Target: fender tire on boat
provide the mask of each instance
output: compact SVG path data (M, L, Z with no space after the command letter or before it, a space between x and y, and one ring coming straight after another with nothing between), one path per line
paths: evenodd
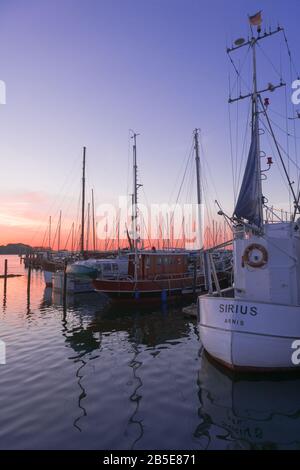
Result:
M246 248L242 257L242 266L245 266L245 264L251 267L255 268L259 268L264 266L268 261L268 254L267 250L263 245L259 244L253 243ZM262 259L258 261L251 261L250 258L251 253L253 250L257 250L261 252L262 255Z

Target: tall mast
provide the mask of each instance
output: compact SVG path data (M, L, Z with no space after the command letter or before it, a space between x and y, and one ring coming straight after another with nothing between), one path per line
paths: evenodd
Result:
M57 248L58 252L60 250L60 246L61 232L61 220L62 212L60 209L59 218L58 233L58 237Z
M92 191L92 220L93 238L93 248L94 252L96 249L96 245L95 240L96 240L95 235L95 219L94 202L94 192L92 188Z
M133 231L134 235L133 240L133 245L136 250L137 247L137 219L138 215L137 210L138 190L137 177L137 160L136 139L137 135L135 132L133 135L133 142L134 140L133 149Z
M83 147L83 163L82 182L82 208L81 227L81 252L83 255L84 251L84 227L85 207L85 172L86 152L86 147Z
M262 101L261 94L269 91L273 92L276 89L286 85L282 80L276 85L269 83L267 87L259 90L258 91L257 80L256 46L260 41L284 30L279 26L274 30L265 31L261 36L261 17L258 24L253 22L250 16L249 20L251 27L251 38L246 41L242 38L237 39L232 47L227 48L227 53L230 54L245 47L250 47L252 51L252 69L253 67L252 89L250 93L242 94L234 98L229 97L229 103L233 103L245 99L250 98L252 103L252 142L255 142L255 152L249 153L247 165L249 162L248 173L250 174L252 170L252 161L254 159L257 173L252 176L256 186L252 199L256 204L256 214L254 215L251 207L245 209L245 205L238 199L235 211L235 215L242 219L249 219L248 214L252 218L261 231L263 230L263 209L264 201L262 191L262 180L261 159L260 144L259 121L259 101L261 104L262 110L269 124L270 130L272 132L265 106ZM244 179L241 186L239 198L242 196L242 201L249 193L249 182ZM252 25L256 25L258 34L254 37L252 29ZM278 145L275 139L274 141L278 151ZM235 66L231 58L230 59L235 68Z
M201 206L202 202L201 183L200 165L199 148L199 129L196 128L194 131L194 141L195 155L196 169L197 191L197 197L198 219L199 241L199 249L202 249L203 245L202 234L202 227Z
M51 216L49 216L49 230L48 235L49 247L50 252L51 250Z
M74 222L72 223L71 234L71 250L73 253L74 249Z
M263 224L263 202L262 185L261 168L260 145L259 122L258 98L257 77L256 51L256 38L253 37L251 41L252 52L253 64L253 80L252 117L252 131L254 125L255 127L257 147L257 156L258 164L257 162L258 174L257 176L258 180L258 203L260 219L262 228Z
M119 252L120 248L120 208L118 212L117 225L117 249Z
M98 240L96 236L95 241L95 246L97 252L98 249ZM96 233L97 235L98 227L98 223L97 221L95 225L96 229Z
M86 242L86 251L88 251L89 247L90 225L90 203L88 203L87 216L87 225Z
M133 194L132 199L133 205L132 209L133 241L133 245L135 254L134 261L134 279L137 280L138 266L138 254L137 252L138 248L137 227L138 207L137 209L138 195L138 191L139 185L137 181L137 157L136 138L138 134L134 132L132 137L133 139Z

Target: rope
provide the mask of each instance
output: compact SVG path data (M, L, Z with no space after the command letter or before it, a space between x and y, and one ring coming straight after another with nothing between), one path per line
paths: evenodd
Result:
M230 104L228 104L228 109L229 125L229 129L230 149L230 155L231 163L232 181L233 185L234 201L234 207L236 204L236 198L237 200L236 191L235 177L234 164L233 151L232 132L232 128L231 117L230 108L231 110Z
M294 69L296 75L299 80L299 74L294 63L289 45L286 34L284 29L282 29L283 34L285 42L287 49L288 54L290 59L290 62Z
M290 153L289 140L289 132L288 117L288 113L287 94L287 90L285 86L285 102L286 120L286 149L288 154ZM291 212L291 191L288 192L289 202L289 209ZM288 176L290 179L290 161L288 158L288 162L287 169Z

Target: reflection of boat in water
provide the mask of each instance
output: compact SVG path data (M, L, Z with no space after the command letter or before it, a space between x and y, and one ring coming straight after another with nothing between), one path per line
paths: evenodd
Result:
M74 319L84 319L84 328L89 331L97 337L98 334L107 334L113 332L123 332L127 334L129 342L136 344L138 339L138 344L153 347L161 344L167 341L177 340L188 335L191 327L189 319L183 317L180 306L177 308L174 307L170 309L165 305L158 306L154 309L153 305L112 304L105 296L100 296L96 293L91 293L78 296L67 295L66 316L70 311ZM52 291L52 300L54 305L58 307L63 307L63 297L60 292ZM90 350L90 345L88 340L89 336L86 335L87 343L83 342L82 346Z
M200 400L202 405L200 412L208 426L201 424L202 433L207 437L206 443L208 449L210 445L210 435L214 432L213 428L218 427L217 434L219 440L217 444L218 448L285 449L295 449L300 447L300 375L291 374L283 376L278 374L274 374L264 377L260 374L234 374L229 372L223 367L215 363L204 353L201 359L201 367L199 373ZM200 438L200 432L196 432Z

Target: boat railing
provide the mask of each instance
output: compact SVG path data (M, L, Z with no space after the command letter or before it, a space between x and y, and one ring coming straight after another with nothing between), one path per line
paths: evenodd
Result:
M155 281L162 280L166 280L171 279L169 280L180 279L184 279L193 277L193 273L191 272L185 272L187 273L182 273L164 274L157 274L154 278L153 280ZM199 273L197 273L197 278L199 275Z
M284 211L283 209L274 208L274 206L269 207L265 205L264 208L265 209L264 213L265 219L265 223L270 224L270 223L287 222L293 220L293 215L292 213L288 211Z

